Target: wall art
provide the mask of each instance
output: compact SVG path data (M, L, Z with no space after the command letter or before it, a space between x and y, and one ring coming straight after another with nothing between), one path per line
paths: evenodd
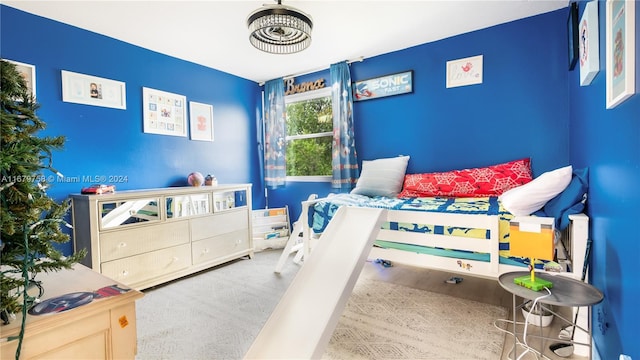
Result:
M126 109L126 87L124 82L93 76L63 70L61 71L62 83L62 100L66 102L97 106L121 109Z
M635 0L615 1L607 0L606 5L606 108L610 109L615 107L631 96L635 93Z
M190 128L191 140L210 141L214 141L213 116L213 107L212 105L195 102L189 102L190 124Z
M578 8L578 4L574 2L570 4L568 19L567 22L568 46L568 53L569 69L570 71L574 69L576 64L579 57L579 42L578 19L579 13Z
M143 119L144 127L143 131L146 133L187 137L186 118L186 98L185 96L143 87Z
M447 61L446 66L446 87L448 88L471 85L483 83L483 55L479 55L477 56L464 58L455 60Z
M599 55L599 40L598 17L598 1L592 1L587 3L582 15L579 26L579 51L580 73L580 86L588 86L600 70Z
M15 65L17 71L24 79L28 89L29 89L34 97L36 97L36 79L35 66L28 64L11 60L5 59L7 61Z
M413 70L403 72L365 80L356 82L352 85L354 97L354 101L359 101L380 98L388 96L410 93L413 92Z

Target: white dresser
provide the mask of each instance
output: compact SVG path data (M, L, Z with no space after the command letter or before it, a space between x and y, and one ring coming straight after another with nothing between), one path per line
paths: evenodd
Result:
M189 187L181 187L128 191L117 191L111 194L93 195L75 194L70 196L72 201L73 235L75 250L86 248L89 252L83 264L104 275L138 290L153 286L245 256L252 257L254 251L252 238L251 211L251 183L228 185Z

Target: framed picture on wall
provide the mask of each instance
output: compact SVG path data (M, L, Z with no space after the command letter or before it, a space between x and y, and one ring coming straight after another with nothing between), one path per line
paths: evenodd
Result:
M354 101L360 101L379 98L395 95L405 94L413 92L413 70L387 75L380 77L354 82L352 86Z
M34 98L36 97L36 79L35 66L28 64L11 60L5 60L15 65L17 71L24 79L28 89L30 90Z
M567 22L568 38L568 49L569 71L573 70L576 66L579 55L579 43L578 22L578 18L579 14L578 10L578 6L576 2L570 4L569 14Z
M124 82L88 75L63 70L61 71L62 83L62 100L66 102L105 107L120 109L126 109L126 87Z
M606 108L610 109L615 107L631 96L635 93L635 0L615 1L607 0L606 7Z
M447 61L446 66L446 88L450 88L477 84L481 84L483 81L483 55L479 55L477 56L464 58L455 60Z
M186 118L186 98L185 96L149 88L143 87L143 131L147 133L165 135L187 137Z
M213 116L213 107L212 105L189 101L190 125L191 140L208 141L214 141Z
M579 52L580 74L580 86L588 86L600 70L599 55L599 40L598 17L598 1L591 1L586 4L579 26Z

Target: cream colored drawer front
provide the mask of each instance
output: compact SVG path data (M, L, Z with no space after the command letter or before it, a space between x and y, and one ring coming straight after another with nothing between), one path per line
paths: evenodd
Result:
M126 229L117 231L103 232L100 235L100 245L101 257L100 262L104 262L114 260L155 250L188 243L189 241L189 228L188 221L180 221L178 222L172 222L150 226Z
M249 248L249 238L248 231L245 229L199 241L193 242L192 246L193 256L193 261L194 265L217 259Z
M109 345L107 338L110 330L110 320L108 312L102 312L92 316L75 318L67 324L62 324L55 327L48 328L40 332L34 330L35 334L29 331L25 331L25 338L21 353L21 359L106 359L106 352ZM0 359L14 359L18 341L2 342L2 350L0 354Z
M192 219L191 228L193 241L199 240L222 234L224 234L239 230L248 228L248 218L249 214L247 209L241 209L239 210L230 210L225 212L221 212L215 215L197 218Z
M188 244L178 246L155 251L122 259L112 261L101 264L101 273L106 276L125 284L132 284L187 268L191 265L191 246Z

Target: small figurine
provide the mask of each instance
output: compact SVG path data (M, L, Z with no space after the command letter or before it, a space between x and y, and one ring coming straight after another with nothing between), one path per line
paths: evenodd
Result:
M209 174L205 177L205 185L210 186L217 186L217 179L213 176Z

